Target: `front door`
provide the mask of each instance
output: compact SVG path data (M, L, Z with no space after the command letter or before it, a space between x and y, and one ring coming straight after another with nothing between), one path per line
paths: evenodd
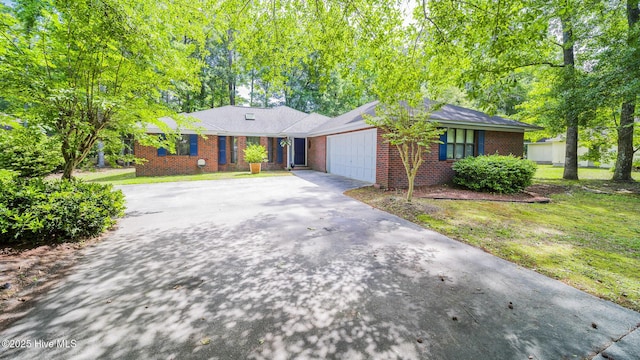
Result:
M306 139L304 138L294 138L294 164L298 166L306 166Z

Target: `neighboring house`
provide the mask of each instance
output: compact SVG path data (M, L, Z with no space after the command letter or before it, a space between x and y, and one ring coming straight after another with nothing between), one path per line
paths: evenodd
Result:
M384 141L380 130L365 123L363 114L374 115L378 102L374 101L337 117L330 118L317 114L307 114L284 106L275 108L255 108L228 106L187 114L195 119L195 125L201 127L206 139L186 130L178 147L178 155L169 155L165 150L136 145L135 155L149 160L145 164L136 166L136 175L161 175L232 170L247 170L249 165L242 161L242 151L248 143L259 143L267 148L270 157L265 169L283 169L290 165L336 174L376 184L385 188L402 188L408 185L404 168L397 149ZM524 148L524 132L541 129L534 126L452 105L445 105L430 116L447 130L440 138L442 144L434 143L416 178L415 186L442 184L451 181L453 174L451 167L456 159L484 154L498 154L522 156ZM149 133L161 133L159 128L148 128ZM170 119L164 119L169 126L175 128L175 123ZM292 145L283 147L279 146L283 139ZM204 166L198 167L199 159L204 160Z
M566 148L566 141L565 136L561 135L551 139L543 139L533 143L529 142L525 143L527 158L540 164L551 164L555 166L565 166ZM586 160L579 160L578 166L583 167L595 167L610 168L614 166L614 161L598 164L597 164L592 161ZM578 150L578 154L579 158L588 152L587 148L579 145ZM608 153L617 153L617 146L612 146ZM633 159L637 159L640 155L636 154Z

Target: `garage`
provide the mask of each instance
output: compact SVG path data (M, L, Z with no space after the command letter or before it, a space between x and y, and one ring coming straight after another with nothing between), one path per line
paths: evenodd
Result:
M377 132L375 128L368 130L329 136L327 138L327 172L334 174L372 183L375 183L376 177L376 146Z

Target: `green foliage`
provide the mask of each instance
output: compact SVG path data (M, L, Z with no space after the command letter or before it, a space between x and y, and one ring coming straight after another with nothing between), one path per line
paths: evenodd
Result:
M18 173L17 172L12 170L0 169L0 186L3 187L7 186L11 186L11 183L18 177Z
M264 162L268 159L268 154L264 146L255 144L251 144L244 149L244 158L245 162L250 163L259 163Z
M39 178L29 179L12 179L0 173L0 245L35 245L59 243L67 241L76 241L89 237L98 235L115 224L115 218L124 215L124 196L121 191L113 191L112 186L93 183L87 183L77 180L44 180Z
M11 130L4 130L0 129L0 162L0 169L15 170L21 177L33 177L44 176L51 173L63 163L59 148L60 144L56 139L49 137L37 128L17 126Z
M474 157L468 157L454 163L452 168L456 173L454 179L454 183L476 191L482 191L502 193L515 193L524 190L527 186L531 185L533 177L536 171L536 165L532 160L521 159L514 156L489 155Z
M438 108L425 103L417 108L410 107L405 103L395 103L388 105L378 105L375 117L365 115L365 121L369 124L383 130L382 137L389 143L397 148L404 165L409 185L407 195L407 201L411 201L414 187L414 181L418 171L424 160L423 156L430 151L431 145L439 141L438 137L444 130L438 128L438 123L430 120L431 111Z
M40 125L60 136L65 178L69 178L77 165L85 158L105 130L143 135L147 124L152 123L162 127L164 132L171 132L158 118L172 113L160 98L161 92L173 88L178 84L194 86L201 63L190 56L205 37L201 25L207 20L201 9L187 0L126 2L115 0L92 1L88 0L24 0L13 3L1 12L4 36L0 37L0 92L12 105L11 113L17 117Z

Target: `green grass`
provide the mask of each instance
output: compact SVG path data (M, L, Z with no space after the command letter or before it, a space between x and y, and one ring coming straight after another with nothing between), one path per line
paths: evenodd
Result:
M581 169L579 176L585 180L569 182L560 180L563 168L540 167L536 182L564 185L567 191L550 196L553 202L547 204L535 204L477 201L414 199L411 209L440 208L436 212L412 214L385 206L385 198L398 195L367 188L354 191L349 194L372 205L397 214L453 238L480 248L495 255L562 281L575 287L634 310L640 310L640 223L640 199L638 184L628 184L623 187L632 191L617 192L620 185L599 179L611 174L608 170L592 169Z
M242 172L221 172L190 175L179 175L147 177L135 177L135 169L114 169L104 172L100 171L96 172L85 172L76 174L76 177L83 179L90 182L106 183L116 185L147 184L169 182L208 180L236 179L243 178L272 177L277 176L288 176L292 174L287 171L263 171L258 174L252 174L248 171Z
M614 172L610 169L598 168L578 168L578 178L586 180L611 180ZM535 179L548 180L561 180L564 169L563 167L555 167L551 165L538 165L538 168L534 177ZM632 176L636 181L640 181L640 172L633 172Z

